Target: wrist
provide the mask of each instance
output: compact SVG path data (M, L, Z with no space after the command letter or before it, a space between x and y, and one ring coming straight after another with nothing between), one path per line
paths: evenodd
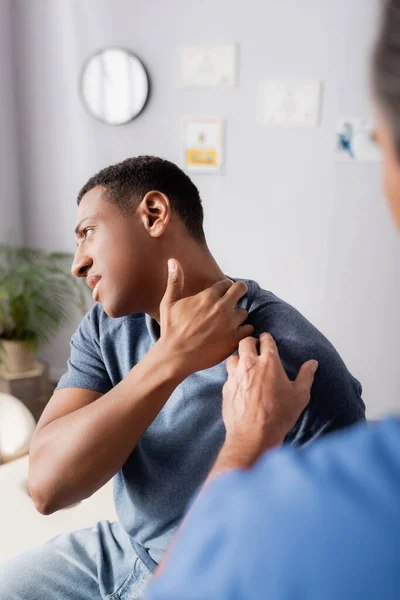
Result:
M162 363L165 369L166 375L169 379L177 380L179 383L185 379L189 374L187 361L185 361L185 355L184 351L167 340L160 338L152 349L152 351Z
M251 467L257 459L261 451L255 445L246 443L244 444L238 441L227 438L224 443L221 449L218 457L224 464L226 468L237 469L246 469Z
M272 430L258 438L255 434L255 432L251 432L248 437L244 438L228 433L220 452L223 457L225 462L231 464L233 468L248 468L252 466L264 452L279 446L283 443L283 439L279 433Z
M247 450L240 449L237 445L233 445L224 443L219 453L212 469L209 475L208 480L209 480L216 476L228 471L240 469L242 470L250 468L254 463L256 459L255 455Z

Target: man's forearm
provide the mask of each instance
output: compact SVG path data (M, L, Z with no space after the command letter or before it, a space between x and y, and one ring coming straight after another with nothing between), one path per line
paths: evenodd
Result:
M48 424L35 436L31 448L30 471L30 482L38 491L36 495L42 499L38 502L42 507L42 512L50 513L88 497L103 485L116 473L126 460L144 433L163 407L174 390L187 374L182 371L180 358L172 353L159 341L117 386L94 402Z

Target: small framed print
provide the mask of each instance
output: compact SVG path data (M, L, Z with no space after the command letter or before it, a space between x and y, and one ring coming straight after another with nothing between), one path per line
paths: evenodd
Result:
M292 127L316 127L319 121L321 98L321 82L312 80L268 80L260 83L258 90L258 121L260 125Z
M374 138L374 131L375 129L373 120L369 118L355 117L350 117L346 118L342 118L338 121L336 129L336 138L335 157L338 162L380 162L383 158L379 147Z
M223 163L224 156L224 121L220 119L194 118L186 118L183 122L183 161L184 169L188 172L199 173L220 174Z
M237 82L237 76L238 46L235 44L204 44L202 45L185 45L180 47L180 86L183 88L225 88L234 87Z

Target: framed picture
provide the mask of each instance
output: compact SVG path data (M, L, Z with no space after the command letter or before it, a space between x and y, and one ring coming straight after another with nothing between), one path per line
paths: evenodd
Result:
M224 156L224 122L222 119L192 118L185 118L183 122L182 148L184 169L188 172L199 173L220 174L223 163Z
M337 124L336 130L335 149L335 157L338 162L378 162L382 160L380 149L374 139L374 124L372 119L357 117L341 118Z
M257 121L261 125L289 127L315 127L319 124L321 97L321 82L314 80L283 80L267 80L259 84L258 91Z
M180 86L184 88L213 88L217 87L224 88L236 86L237 80L237 64L238 46L235 44L204 44L202 45L183 45L180 49Z

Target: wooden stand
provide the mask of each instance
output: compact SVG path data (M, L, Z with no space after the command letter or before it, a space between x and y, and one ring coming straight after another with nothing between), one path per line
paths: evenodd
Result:
M21 400L33 415L37 423L44 409L54 390L54 385L50 382L48 374L48 364L37 361L34 369L23 373L10 373L0 368L0 392L9 394Z

